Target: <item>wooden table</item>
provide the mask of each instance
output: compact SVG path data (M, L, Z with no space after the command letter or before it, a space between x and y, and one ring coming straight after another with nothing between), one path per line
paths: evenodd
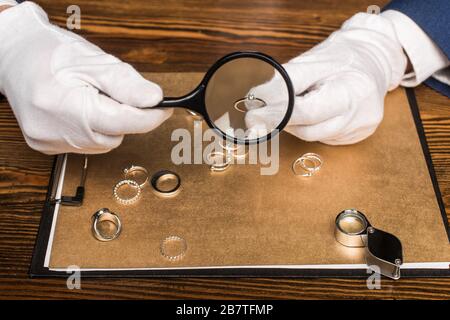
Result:
M219 57L229 52L246 49L266 52L281 62L299 54L322 40L347 18L373 4L374 0L306 0L302 1L280 0L232 1L202 0L127 1L117 0L106 1L78 0L82 15L82 29L77 32L109 52L132 64L141 72L163 72L204 71ZM272 279L268 278L212 279L180 278L168 279L82 279L82 290L68 290L64 279L29 279L28 270L49 179L53 157L43 155L28 148L10 108L4 100L0 105L0 298L255 298L353 298L362 299L381 298L395 299L412 298L450 298L450 279L402 279L398 281L382 280L382 290L367 290L366 280L336 279ZM448 99L421 85L416 91L429 145L446 208L450 211L450 103ZM66 22L66 9L73 1L38 1L50 15L51 20L63 27ZM382 6L388 1L379 1L378 5Z

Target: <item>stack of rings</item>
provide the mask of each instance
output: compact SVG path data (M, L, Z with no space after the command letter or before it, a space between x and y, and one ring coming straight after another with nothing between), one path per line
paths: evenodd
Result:
M178 236L169 236L162 241L160 247L160 252L163 257L173 262L181 260L185 255L187 250L187 245L186 241L182 238ZM170 243L175 243L179 243L181 247L180 246L179 252L175 253L177 254L172 254L167 251L169 251L167 247Z
M295 175L300 175L306 177L310 177L314 175L318 171L321 169L323 162L322 158L318 154L312 153L306 153L294 161L292 165L292 169ZM299 171L300 168L303 171Z
M104 208L97 211L92 217L92 232L95 238L100 241L109 241L113 240L119 236L121 232L122 228L121 222L118 216L106 208ZM98 227L99 223L105 221L111 222L115 227L115 231L111 234L104 234Z
M141 191L145 186L148 181L149 177L148 171L144 167L131 165L130 167L123 170L124 177L125 179L120 181L114 186L113 193L115 199L120 203L124 205L128 205L132 204L138 200L141 194ZM125 198L124 196L119 195L119 190L125 186L132 187L134 194L133 196ZM140 173L144 175L144 179L140 184L135 180L131 179L131 175L135 173Z

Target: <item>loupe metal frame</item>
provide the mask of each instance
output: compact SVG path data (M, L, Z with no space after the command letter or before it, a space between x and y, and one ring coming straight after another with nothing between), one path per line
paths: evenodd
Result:
M270 140L273 136L279 133L287 124L292 114L293 110L295 95L292 83L288 74L281 64L277 62L271 57L265 54L258 52L247 51L243 52L234 52L223 57L213 64L197 87L191 92L181 97L171 98L166 98L156 107L165 108L185 108L202 115L209 127L213 129L226 140L238 144L243 144L247 145L254 144ZM212 77L218 70L222 66L229 62L241 58L253 58L261 60L269 64L279 72L286 84L289 96L288 105L285 116L275 129L265 136L249 140L228 135L215 125L214 121L209 117L206 106L205 99L205 95L208 84Z
M340 244L350 248L365 248L365 257L366 263L370 269L392 279L396 280L400 278L400 270L403 263L403 253L401 241L394 235L376 228L372 226L365 214L358 210L354 209L347 209L340 212L335 219L335 238ZM339 222L343 219L349 216L357 218L365 225L357 232L352 232L342 229Z

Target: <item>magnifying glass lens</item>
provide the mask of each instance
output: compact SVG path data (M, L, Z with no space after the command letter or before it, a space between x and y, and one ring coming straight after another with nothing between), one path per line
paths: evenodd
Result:
M288 85L278 70L269 63L260 59L249 57L242 57L227 62L218 68L207 83L205 95L205 104L206 112L217 130L219 130L229 139L242 143L256 141L269 135L277 129L285 118L289 108L289 96Z

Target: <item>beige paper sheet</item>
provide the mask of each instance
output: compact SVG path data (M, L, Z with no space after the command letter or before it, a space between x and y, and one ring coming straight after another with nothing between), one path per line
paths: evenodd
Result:
M403 89L398 89L386 97L385 119L375 134L363 142L349 146L329 146L318 143L307 143L283 132L280 137L280 168L277 175L261 177L259 165L236 165L221 173L212 173L207 165L174 165L170 160L171 149L177 142L171 142L171 134L174 128L193 129L193 120L182 110L156 130L147 134L127 136L120 147L107 154L90 157L85 200L82 207L61 207L58 213L50 259L50 268L63 268L73 264L85 268L136 268L285 265L350 264L364 263L363 250L346 248L336 242L333 234L334 218L344 208L356 208L364 212L373 226L396 235L403 244L404 262L437 262L450 261L450 247L412 115ZM114 184L122 178L122 169L132 164L145 166L152 174L161 169L169 169L178 173L182 180L182 191L174 198L159 198L147 185L139 202L130 206L123 206L114 201L112 191ZM95 211L106 206L119 215L123 224L123 231L119 238L110 242L98 242L91 234L91 217ZM152 74L147 76L161 84L167 96L185 94L199 82L202 75L189 74ZM316 152L324 158L324 166L317 175L309 179L292 175L291 163L305 152ZM169 262L160 255L160 241L170 235L177 235L186 239L188 246L186 256L180 262ZM81 156L69 155L64 185L63 194L73 194L80 177Z

